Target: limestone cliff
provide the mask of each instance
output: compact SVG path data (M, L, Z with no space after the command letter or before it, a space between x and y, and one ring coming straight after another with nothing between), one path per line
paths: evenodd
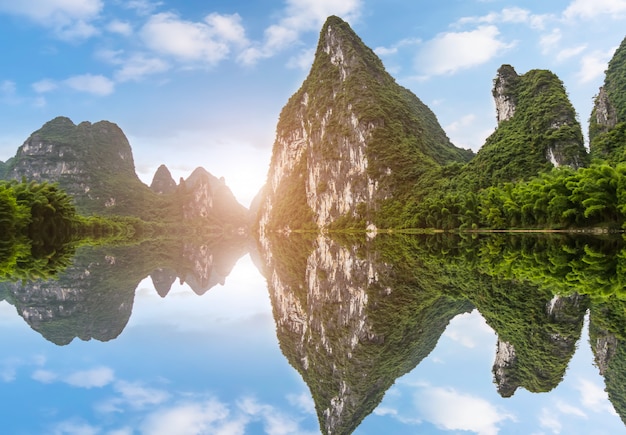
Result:
M398 85L385 70L380 60L359 38L346 23L337 17L329 17L322 29L314 61L308 77L282 110L278 124L264 199L260 207L260 230L327 226L342 216L360 222L363 228L368 224L378 224L384 214L383 207L400 201L425 172L448 163L467 161L473 153L453 146L439 125L434 114L410 91Z
M478 181L479 187L485 187L503 182L527 179L553 167L566 166L574 168L585 166L588 160L580 125L562 82L552 72L545 70L532 70L519 76L511 65L502 65L496 75L492 92L495 103L498 126L496 130L486 141L475 157L464 170Z
M605 74L605 80L596 97L593 109L589 121L589 129L590 151L592 157L607 160L611 163L615 164L626 160L626 98L625 94L626 84L626 37L611 58Z

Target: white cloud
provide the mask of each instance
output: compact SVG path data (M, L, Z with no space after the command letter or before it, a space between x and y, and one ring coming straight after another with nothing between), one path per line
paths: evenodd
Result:
M141 0L128 0L126 1L122 0L120 3L127 9L133 10L140 15L149 15L163 3L159 1Z
M31 377L35 380L42 383L47 384L54 382L58 379L58 375L55 373L48 370L40 369L34 372Z
M447 337L467 348L473 348L477 346L477 343L484 342L483 337L488 336L495 338L495 334L492 328L489 327L484 319L476 309L470 313L460 314L454 318L444 332L443 336ZM448 126L445 130L464 130L470 125L474 123L475 115L471 114L464 117L452 127Z
M309 70L313 62L315 54L315 49L307 49L309 50L304 50L300 52L297 56L292 57L287 64L287 67L299 69L304 71Z
M207 16L204 22L193 22L183 20L173 13L159 13L151 17L141 30L141 36L146 46L155 52L173 57L185 62L197 62L204 64L213 65L224 59L229 55L232 45L240 46L248 44L245 36L245 32L241 24L241 19L238 14L228 15L211 14Z
M573 0L565 10L563 14L565 18L569 20L578 18L587 19L591 19L600 16L607 15L611 18L621 18L626 12L626 0Z
M556 58L557 62L561 62L573 57L577 56L583 52L587 48L587 44L583 44L577 46L563 49L558 52Z
M60 39L81 39L96 35L97 29L89 23L98 17L103 8L103 0L33 0L27 1L0 0L0 12L4 12L25 17L45 27L52 29Z
M141 54L137 54L124 61L122 67L115 72L115 78L117 82L136 81L140 80L146 76L163 72L169 70L169 65L164 60L153 57L147 57Z
M287 399L291 405L297 408L301 411L305 413L311 414L315 414L315 405L313 400L310 394L306 393L302 393L298 395L288 395Z
M423 419L431 422L441 429L450 430L462 430L475 432L481 435L494 435L498 433L498 425L504 421L515 419L512 415L505 411L496 407L489 402L479 397L458 392L451 388L431 387L419 392L416 396L416 405L421 412Z
M243 64L251 65L262 59L271 57L286 48L296 43L303 32L318 31L324 21L331 15L337 15L348 21L356 19L359 15L362 4L361 0L347 0L340 2L333 0L287 0L287 5L284 12L284 17L276 24L271 25L265 30L263 42L251 46L242 51L238 58Z
M99 429L88 424L78 421L66 421L59 423L54 427L52 431L52 435L95 435L101 432Z
M214 399L210 399L203 402L181 403L166 409L161 409L148 416L141 428L142 433L153 435L169 435L174 433L180 435L207 433L216 434L243 434L246 423L245 419L232 421L228 420L229 410L224 404Z
M98 367L88 370L75 372L65 378L64 381L68 384L76 387L87 388L92 388L96 387L99 388L107 385L114 381L114 376L113 370L107 367Z
M457 27L469 24L497 24L501 23L520 24L524 24L534 29L540 29L545 27L546 21L550 19L551 15L544 15L532 14L529 10L517 7L503 8L501 12L492 12L486 15L480 16L464 17L458 20L455 24Z
M58 87L58 83L50 79L44 79L39 81L32 84L32 87L35 92L40 93L45 93L50 92L57 89Z
M100 96L110 95L114 90L115 85L113 81L101 75L84 74L71 77L65 80L64 79L64 84L77 91L89 93Z
M555 413L545 407L541 412L539 418L539 422L541 427L551 431L552 433L556 434L560 434L562 430L562 424L558 417Z
M605 412L615 415L615 411L610 401L606 392L603 388L586 379L580 379L576 388L577 388L580 393L581 402L585 408L598 413Z
M546 54L555 49L558 45L562 38L562 33L559 28L555 28L549 33L541 36L539 44L541 48L542 53Z
M417 57L417 67L429 75L453 74L459 70L473 67L485 63L515 45L511 43L506 43L498 39L499 31L496 26L490 25L477 27L474 31L441 33L432 40L425 43L422 50Z
M133 31L131 24L127 22L115 19L110 22L107 26L107 30L110 32L115 33L122 35L127 36L131 35Z
M95 407L99 412L108 413L122 412L130 408L140 410L149 407L151 408L164 403L168 400L170 396L167 392L160 390L143 386L137 383L133 383L124 381L117 381L114 385L114 389L119 395L101 402Z
M582 57L581 62L581 67L577 75L579 83L587 83L602 77L608 65L608 63L615 51L612 47L610 51L604 52L597 50Z
M577 417L588 418L584 411L577 407L567 403L559 399L556 404L558 411L564 414L568 415L579 416Z

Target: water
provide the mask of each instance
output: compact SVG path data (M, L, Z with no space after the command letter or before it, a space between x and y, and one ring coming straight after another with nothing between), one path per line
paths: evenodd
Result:
M293 235L287 238L205 242L163 241L128 247L78 247L70 263L54 279L0 283L0 386L2 434L293 434L346 433L365 434L450 433L507 434L515 433L626 434L623 366L626 361L623 269L626 258L622 239L560 236L484 236L462 239L450 236L413 236L343 237L339 240Z

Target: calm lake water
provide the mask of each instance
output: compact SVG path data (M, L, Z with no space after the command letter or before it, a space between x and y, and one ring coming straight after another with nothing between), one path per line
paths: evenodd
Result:
M461 238L447 235L354 237L343 236L340 240L294 235L269 239L214 241L201 244L180 241L148 243L129 247L80 247L72 255L71 263L53 279L0 283L0 386L2 434L363 434L626 434L626 277L626 248L621 237L490 235Z

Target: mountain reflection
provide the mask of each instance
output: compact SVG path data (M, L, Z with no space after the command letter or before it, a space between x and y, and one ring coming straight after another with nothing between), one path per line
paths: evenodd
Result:
M108 341L117 337L123 330L131 315L136 288L145 277L150 276L160 296L165 297L174 281L179 278L181 283L187 283L196 294L201 295L217 284L223 284L238 259L247 253L247 241L244 237L200 243L193 243L189 241L164 241L148 242L133 246L105 247L82 247L77 250L73 262L62 270L54 273L55 279L16 280L0 283L0 297L15 306L18 313L30 326L48 340L59 345L66 345L74 339Z
M622 238L563 235L487 235L464 237L448 234L425 235L329 236L292 233L289 237L276 235L254 241L244 238L218 239L201 243L188 240L159 240L132 246L58 247L42 258L26 259L22 247L2 247L7 253L21 252L20 261L13 261L14 278L0 283L0 300L7 300L30 326L53 344L66 345L74 339L107 341L117 337L129 321L138 284L149 275L159 296L166 297L176 279L186 284L199 296L226 280L238 260L248 252L266 278L280 348L290 364L299 372L311 393L323 434L351 434L377 406L397 379L412 370L431 353L451 320L459 314L477 310L499 337L494 345L493 388L503 397L513 396L520 387L531 392L549 392L559 385L578 346L590 345L600 374L604 377L609 398L623 421L626 416L626 302L625 284L626 252ZM589 337L582 337L584 318L589 315Z
M379 236L373 239L345 239L337 241L321 236L311 240L293 234L289 237L275 237L261 240L265 269L281 349L293 367L297 369L311 390L322 431L327 434L350 434L371 413L397 378L411 370L432 351L450 320L461 313L477 309L498 335L493 368L494 382L501 397L511 397L520 386L531 392L546 392L555 388L562 380L580 337L586 312L591 307L592 337L600 336L594 346L596 357L607 361L599 365L615 407L623 417L621 335L626 329L614 319L625 320L621 301L622 277L618 274L623 258L621 241L561 236L493 236L464 239L450 235L411 236Z

